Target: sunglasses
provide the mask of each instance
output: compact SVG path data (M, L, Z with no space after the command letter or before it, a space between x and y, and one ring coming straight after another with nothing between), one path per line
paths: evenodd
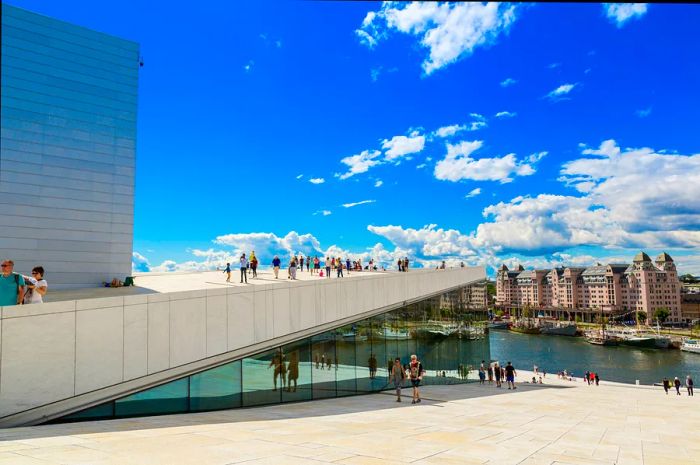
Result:
M8 264L3 264L1 265L0 266L0 267L4 268L12 266Z
M34 271L32 271L31 274L33 275L36 274L40 274L38 272Z

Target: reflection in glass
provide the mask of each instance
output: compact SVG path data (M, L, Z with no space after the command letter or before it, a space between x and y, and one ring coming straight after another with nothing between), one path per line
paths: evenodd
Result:
M312 337L312 352L314 369L312 371L313 391L313 399L336 397L336 372L333 368L333 363L336 357L335 331L328 331Z
M373 391L371 379L376 371L376 358L372 359L373 355L372 343L374 330L371 324L371 320L367 319L357 323L356 326L360 329L355 339L355 358L357 363L355 368L356 384L357 392L369 392Z
M286 367L279 349L274 349L242 360L243 390L243 405L247 406L276 403L281 402L281 394L282 390L286 385Z
M356 383L356 344L365 344L368 338L365 332L365 328L357 324L352 324L341 327L336 333L336 355L334 361L334 368L336 372L337 386L337 395L342 396L353 395L357 392Z
M282 393L282 402L305 400L312 399L312 367L310 347L310 339L304 339L304 340L286 345L282 347L282 359L287 362L286 373L287 379L285 388Z
M190 410L195 411L201 411L233 408L241 406L241 361L235 361L191 376L190 383Z

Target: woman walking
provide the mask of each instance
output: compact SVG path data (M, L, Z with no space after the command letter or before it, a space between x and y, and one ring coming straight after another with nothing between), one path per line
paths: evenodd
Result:
M250 264L252 272L252 277L255 278L257 277L257 272L258 260L255 254L254 250L252 250L250 256Z
M404 381L406 377L406 374L401 364L400 358L396 357L394 363L391 369L391 379L394 385L396 392L397 402L401 402L401 391Z

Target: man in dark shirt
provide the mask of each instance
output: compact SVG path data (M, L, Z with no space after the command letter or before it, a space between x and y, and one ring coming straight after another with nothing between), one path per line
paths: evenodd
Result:
M514 382L515 377L517 373L515 369L512 365L510 361L508 361L506 366L505 368L507 385L509 390L512 389L516 389Z

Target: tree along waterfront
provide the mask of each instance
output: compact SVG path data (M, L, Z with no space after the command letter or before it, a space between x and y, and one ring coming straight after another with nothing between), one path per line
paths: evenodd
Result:
M567 370L580 379L587 370L598 372L602 380L630 383L634 384L638 379L641 384L659 383L665 377L677 376L683 380L688 373L695 379L700 378L700 355L676 350L642 349L623 346L609 347L602 347L589 344L582 338L533 335L494 330L489 335L491 358L501 362L512 361L516 368L532 370L534 365L538 366L540 371L545 370L549 376L556 376L557 372Z

